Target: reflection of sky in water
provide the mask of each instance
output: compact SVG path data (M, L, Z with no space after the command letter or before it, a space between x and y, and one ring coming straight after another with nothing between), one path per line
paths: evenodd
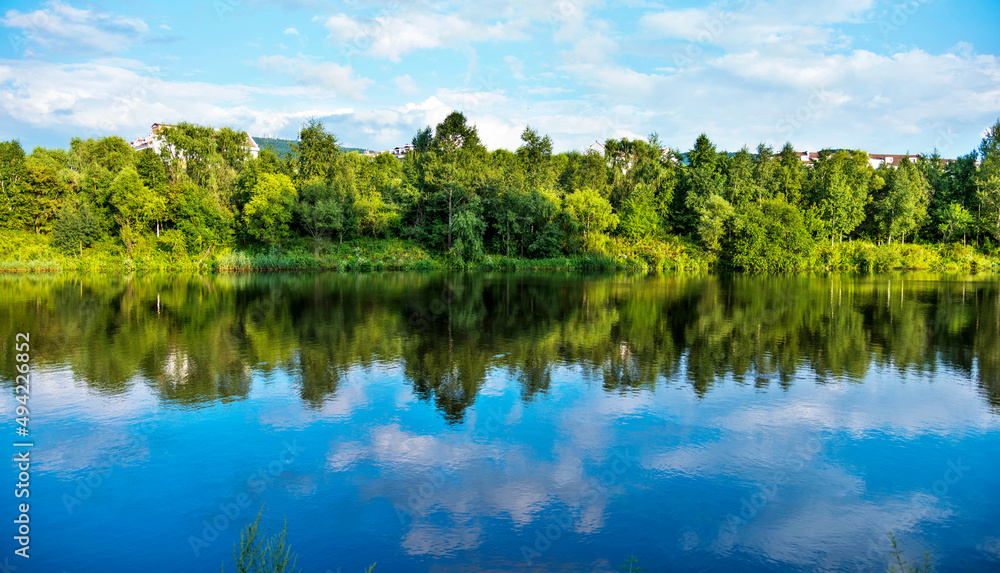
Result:
M279 370L257 376L248 399L188 407L161 405L143 382L118 397L99 396L60 371L39 375L33 400L38 446L35 454L33 560L27 571L130 571L168 562L173 570L216 570L229 556L240 526L263 504L265 526L273 530L287 516L291 541L304 571L352 571L377 560L381 571L496 571L528 569L550 571L611 571L631 553L649 570L749 570L831 571L881 569L888 557L886 531L895 530L911 556L931 550L942 572L1000 568L1000 499L995 494L1000 421L986 406L975 384L946 370L900 375L874 367L863 382L817 382L805 367L787 390L775 387L762 391L726 378L701 400L684 381L662 381L652 390L608 392L574 366L555 367L549 391L525 402L509 370L493 369L461 424L447 424L433 404L415 397L398 364L376 363L348 370L334 396L314 408L302 405L293 380ZM195 558L190 543L242 493L251 505ZM282 451L291 440L302 451L285 464ZM967 469L960 478L949 472L949 462ZM66 495L78 500L67 511Z

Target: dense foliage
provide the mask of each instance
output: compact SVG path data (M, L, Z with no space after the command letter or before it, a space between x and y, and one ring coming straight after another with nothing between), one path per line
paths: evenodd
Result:
M627 268L650 269L704 267L768 270L833 267L861 247L844 247L854 242L876 247L884 260L902 244L972 243L964 257L974 263L984 254L995 255L1000 241L1000 121L989 130L978 150L949 163L935 155L873 169L866 151L826 150L809 166L788 143L778 152L765 145L732 153L720 152L704 133L687 154L664 147L655 134L646 139L607 140L600 150L553 154L551 139L527 127L518 150L487 150L463 114L455 111L436 127L420 130L412 140L415 149L400 160L387 153L373 158L344 150L319 120L308 120L282 159L266 147L256 159L249 156L246 133L182 123L160 132L166 144L159 155L148 149L136 153L122 138L72 139L69 150L37 148L27 155L17 141L0 142L0 231L8 237L28 233L67 256L85 257L92 248L130 263L157 257L185 265L217 264L225 258L309 252L319 262L343 244L375 239L397 239L424 250L447 266L494 265L496 261L605 258Z

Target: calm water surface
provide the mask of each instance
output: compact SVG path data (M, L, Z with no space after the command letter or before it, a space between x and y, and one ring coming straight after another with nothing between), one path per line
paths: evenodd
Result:
M997 278L931 275L755 277L683 276L648 278L494 274L324 274L202 277L9 276L0 278L0 376L10 395L1 431L13 437L14 333L30 332L32 368L31 562L13 558L22 572L216 571L229 560L240 530L263 507L262 527L276 532L287 517L288 536L303 572L356 572L376 560L376 571L613 571L630 554L648 571L885 571L888 560L887 531L894 530L909 557L929 550L939 571L997 571L1000 567L1000 288ZM5 556L12 555L12 524L3 532ZM11 493L5 515L16 515Z

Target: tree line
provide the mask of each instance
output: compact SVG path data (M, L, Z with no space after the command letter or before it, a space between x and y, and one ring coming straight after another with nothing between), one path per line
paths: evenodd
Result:
M136 152L123 138L73 139L68 150L37 147L27 155L17 141L0 142L0 229L34 233L69 255L97 247L127 255L154 248L176 257L206 259L214 250L310 249L317 258L331 244L367 237L392 237L416 241L459 266L492 255L530 259L635 250L637 245L681 243L712 257L720 266L752 270L803 268L820 249L858 238L878 244L971 242L983 252L993 252L1000 241L1000 120L990 128L978 149L949 163L936 154L873 169L864 150L822 150L811 165L804 164L790 142L778 151L764 144L730 153L722 152L702 133L687 153L665 147L654 133L646 139L609 139L597 150L553 153L551 139L528 126L518 149L489 151L461 112L453 112L436 127L420 130L411 141L415 149L400 161L387 152L373 158L343 150L320 120L308 120L300 130L292 153L282 160L268 148L251 158L245 132L182 123L163 130L160 155L149 149Z

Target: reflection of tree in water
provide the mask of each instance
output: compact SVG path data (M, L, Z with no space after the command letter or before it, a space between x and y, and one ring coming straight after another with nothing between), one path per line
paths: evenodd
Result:
M449 421L460 422L491 372L517 381L525 401L550 391L554 370L563 365L579 365L608 391L652 390L661 381L690 384L699 396L708 396L714 385L727 376L759 388L788 387L801 371L814 372L818 381L861 380L872 366L930 372L943 366L976 378L989 403L1000 410L1000 288L991 280L945 280L936 275L849 276L683 276L638 278L527 274L295 274L122 278L96 275L10 276L1 278L0 366L7 377L13 370L12 335L30 325L35 367L66 366L94 391L112 395L128 391L136 383L148 384L164 401L193 404L248 396L254 373L284 372L296 382L301 398L313 408L334 395L348 370L383 363L398 363L418 396L433 401Z

